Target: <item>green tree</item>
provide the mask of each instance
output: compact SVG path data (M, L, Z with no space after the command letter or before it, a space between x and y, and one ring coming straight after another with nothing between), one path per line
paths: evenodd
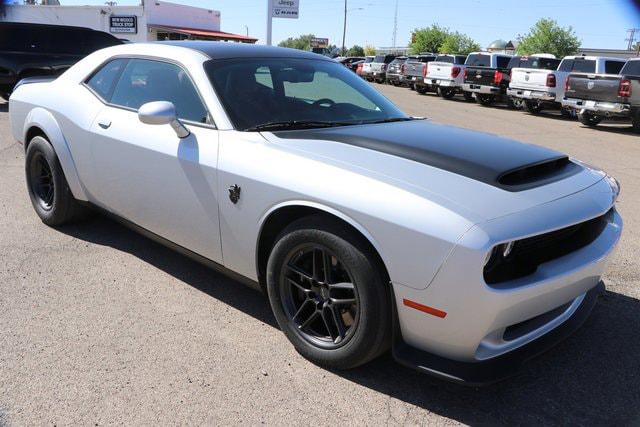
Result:
M416 54L423 52L439 52L440 48L450 34L449 28L440 27L438 24L434 24L429 27L414 30L412 34L412 41L410 45L410 49L411 53Z
M366 45L364 48L364 52L366 56L373 56L376 54L376 50L374 46L370 45Z
M443 42L438 51L439 53L450 54L468 54L472 52L481 50L480 45L474 40L468 36L457 32L453 32L448 35Z
M303 35L294 38L290 37L280 42L277 46L291 48L309 51L311 48L311 39L315 38L315 35L311 34Z
M346 56L351 56L360 57L365 56L365 53L364 48L358 45L355 45L346 51Z
M518 37L519 44L517 48L517 53L521 55L525 55L537 53L550 53L559 58L577 53L581 43L575 34L571 26L565 28L559 26L555 20L542 18L530 30L528 34Z

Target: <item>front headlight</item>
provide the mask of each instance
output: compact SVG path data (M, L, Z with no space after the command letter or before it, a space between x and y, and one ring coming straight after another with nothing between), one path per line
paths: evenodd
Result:
M620 193L620 183L613 177L609 175L605 175L605 179L610 186L612 190L613 194L613 197L614 203L618 197Z

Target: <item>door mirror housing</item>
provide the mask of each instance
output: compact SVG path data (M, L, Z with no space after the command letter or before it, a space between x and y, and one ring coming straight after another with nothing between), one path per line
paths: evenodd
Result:
M190 132L178 119L175 107L173 103L166 101L154 101L142 105L138 111L138 118L143 123L153 125L170 125L176 133L179 138L184 138L190 135Z

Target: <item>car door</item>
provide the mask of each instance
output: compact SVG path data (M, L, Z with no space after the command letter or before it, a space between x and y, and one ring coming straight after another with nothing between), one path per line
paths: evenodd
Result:
M108 210L156 234L218 263L222 263L222 254L220 242L217 182L218 132L211 123L209 114L189 74L179 65L165 61L131 58L107 97L108 101L91 126L93 137L91 141L92 161L96 180L93 192L95 202ZM152 101L169 101L175 105L178 117L190 131L190 135L180 139L169 125L145 125L138 119L137 110L144 104Z

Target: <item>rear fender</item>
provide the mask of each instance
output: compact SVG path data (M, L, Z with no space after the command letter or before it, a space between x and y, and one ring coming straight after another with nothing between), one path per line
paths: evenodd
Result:
M69 187L74 197L78 200L87 201L88 199L85 192L78 175L76 167L67 142L57 122L51 113L40 107L36 107L28 113L26 117L23 132L25 142L25 146L30 141L26 141L26 135L32 127L36 127L40 129L44 132L55 151L66 178Z

